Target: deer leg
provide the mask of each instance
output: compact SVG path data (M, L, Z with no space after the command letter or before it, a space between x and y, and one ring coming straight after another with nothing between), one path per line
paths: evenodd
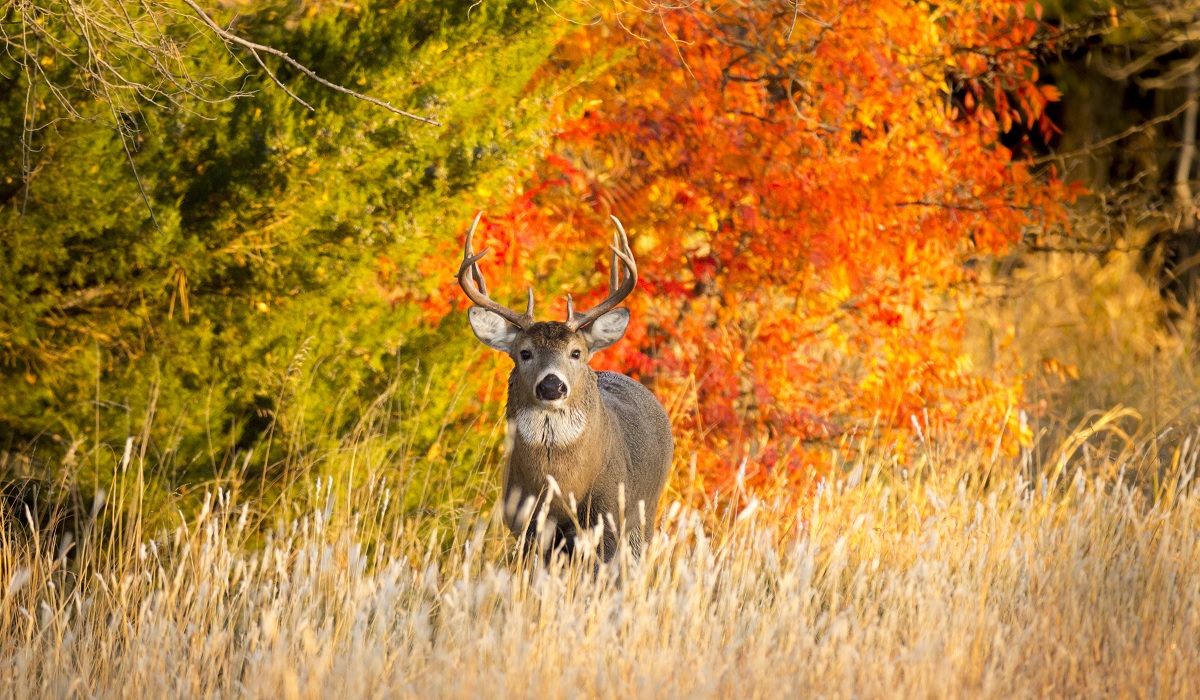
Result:
M570 523L556 527L553 543L550 551L551 555L554 551L561 551L565 557L572 558L575 554L575 543L576 535L575 528Z
M609 511L602 509L594 509L592 521L594 527L602 528L600 541L597 547L597 556L599 560L606 563L610 561L617 552L619 545L619 534L617 529L620 525L615 516Z

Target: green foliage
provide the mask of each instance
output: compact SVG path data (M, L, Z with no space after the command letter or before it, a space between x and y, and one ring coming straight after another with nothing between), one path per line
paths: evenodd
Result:
M290 89L317 109L310 113L271 83L249 56L231 55L217 42L197 39L187 46L188 60L218 76L244 76L248 97L162 109L148 103L118 115L131 137L84 119L67 119L62 106L40 93L32 146L33 176L24 188L21 148L8 149L0 162L0 450L66 450L72 445L113 444L111 461L117 461L126 436L147 430L161 463L171 465L169 482L204 479L267 438L300 443L343 436L404 369L421 365L433 380L426 394L431 425L414 426L418 442L433 444L458 387L450 386L472 354L465 334L423 325L420 307L387 299L395 288L432 291L438 283L422 276L417 267L471 216L461 194L502 178L529 161L543 139L547 100L525 89L568 25L534 0L419 2L393 0L334 10L266 2L239 14L237 34L282 49L328 79L441 121L444 127L427 126L325 88L281 67L273 68ZM28 85L10 63L0 88L0 139L20 144ZM109 107L80 91L84 117ZM128 146L153 213L144 202L124 147Z

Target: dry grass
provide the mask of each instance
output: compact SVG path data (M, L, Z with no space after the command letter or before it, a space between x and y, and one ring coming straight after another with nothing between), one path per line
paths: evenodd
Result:
M78 543L42 541L8 512L0 552L0 697L574 697L835 696L839 697L1196 696L1200 688L1200 493L1192 481L1200 451L1188 442L1168 468L1146 468L1153 451L1135 448L1105 457L1091 450L1085 476L1078 441L1066 440L1059 460L1030 481L1030 460L1008 463L989 454L944 450L905 468L892 454L867 454L799 509L743 500L738 508L700 512L670 503L649 556L594 575L588 562L519 562L510 539L489 513L461 515L456 523L402 510L381 478L346 494L324 480L275 512L301 512L294 521L261 524L250 507L221 491L196 515L151 538L137 535L137 509L114 513L108 537L83 523ZM1132 485L1131 473L1159 473L1158 484Z
M1001 367L1027 377L1026 392L1044 428L1070 431L1099 408L1121 405L1133 408L1143 422L1138 428L1167 438L1172 449L1188 432L1188 427L1200 424L1200 352L1196 342L1200 335L1200 308L1183 308L1165 299L1146 275L1142 258L1148 232L1128 231L1120 238L1128 243L1105 253L1048 253L1016 255L999 269L983 271L985 295L969 301L971 325L968 344L983 367Z

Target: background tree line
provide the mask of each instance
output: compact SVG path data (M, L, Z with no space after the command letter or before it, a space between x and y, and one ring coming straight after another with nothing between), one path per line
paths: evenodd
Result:
M1133 245L1180 310L1189 304L1196 257L1195 146L1198 3L1082 0L1029 6L1008 0L963 0L929 7L879 0L864 3L772 1L638 7L529 1L196 4L75 0L67 3L8 2L4 5L0 125L7 148L0 161L0 447L9 473L40 478L65 455L81 482L99 484L121 459L126 436L147 432L166 493L236 467L267 482L284 476L278 450L331 446L359 427L365 411L406 381L413 453L436 463L448 432L495 432L481 406L500 397L502 363L481 357L465 331L449 276L456 238L479 206L494 212L485 227L504 290L535 282L540 296L603 287L599 224L610 211L634 215L635 249L649 262L627 351L613 362L656 384L695 446L712 455L710 483L730 483L744 454L762 465L757 477L807 472L834 443L882 418L901 440L920 421L1024 440L1015 409L1023 400L1020 371L994 374L973 368L960 347L977 258L1071 248L1095 254ZM1083 210L1136 226L1059 225L1074 180L1090 188ZM470 458L457 458L455 472L470 480Z

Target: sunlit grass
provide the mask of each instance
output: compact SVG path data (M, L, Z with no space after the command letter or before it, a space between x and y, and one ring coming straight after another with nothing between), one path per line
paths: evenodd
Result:
M1135 410L1141 422L1137 429L1160 436L1169 449L1174 449L1200 420L1200 376L1197 365L1200 310L1193 305L1183 307L1159 290L1143 257L1149 231L1129 229L1120 235L1128 243L1105 252L1059 252L1016 255L981 272L983 295L970 299L968 345L981 367L1013 369L1026 378L1026 396L1042 427L1070 431L1096 410L1122 404ZM1101 224L1080 213L1079 230L1101 230ZM1061 245L1068 250L1079 244L1069 239Z
M0 552L0 695L7 697L578 697L582 696L695 697L791 696L894 697L1097 695L1182 697L1200 692L1200 496L1193 479L1200 450L1190 440L1163 466L1144 444L1096 451L1067 438L1048 465L948 447L906 462L882 450L863 449L803 503L766 502L746 496L699 511L666 502L658 536L642 562L624 560L595 574L592 561L523 561L490 505L478 512L411 509L393 489L404 477L370 469L362 486L343 490L329 477L305 475L307 487L268 514L224 490L210 493L197 514L176 516L170 530L138 531L149 515L111 504L106 527L91 527L93 512L72 521L74 540L61 528L28 529L25 513L6 511Z

